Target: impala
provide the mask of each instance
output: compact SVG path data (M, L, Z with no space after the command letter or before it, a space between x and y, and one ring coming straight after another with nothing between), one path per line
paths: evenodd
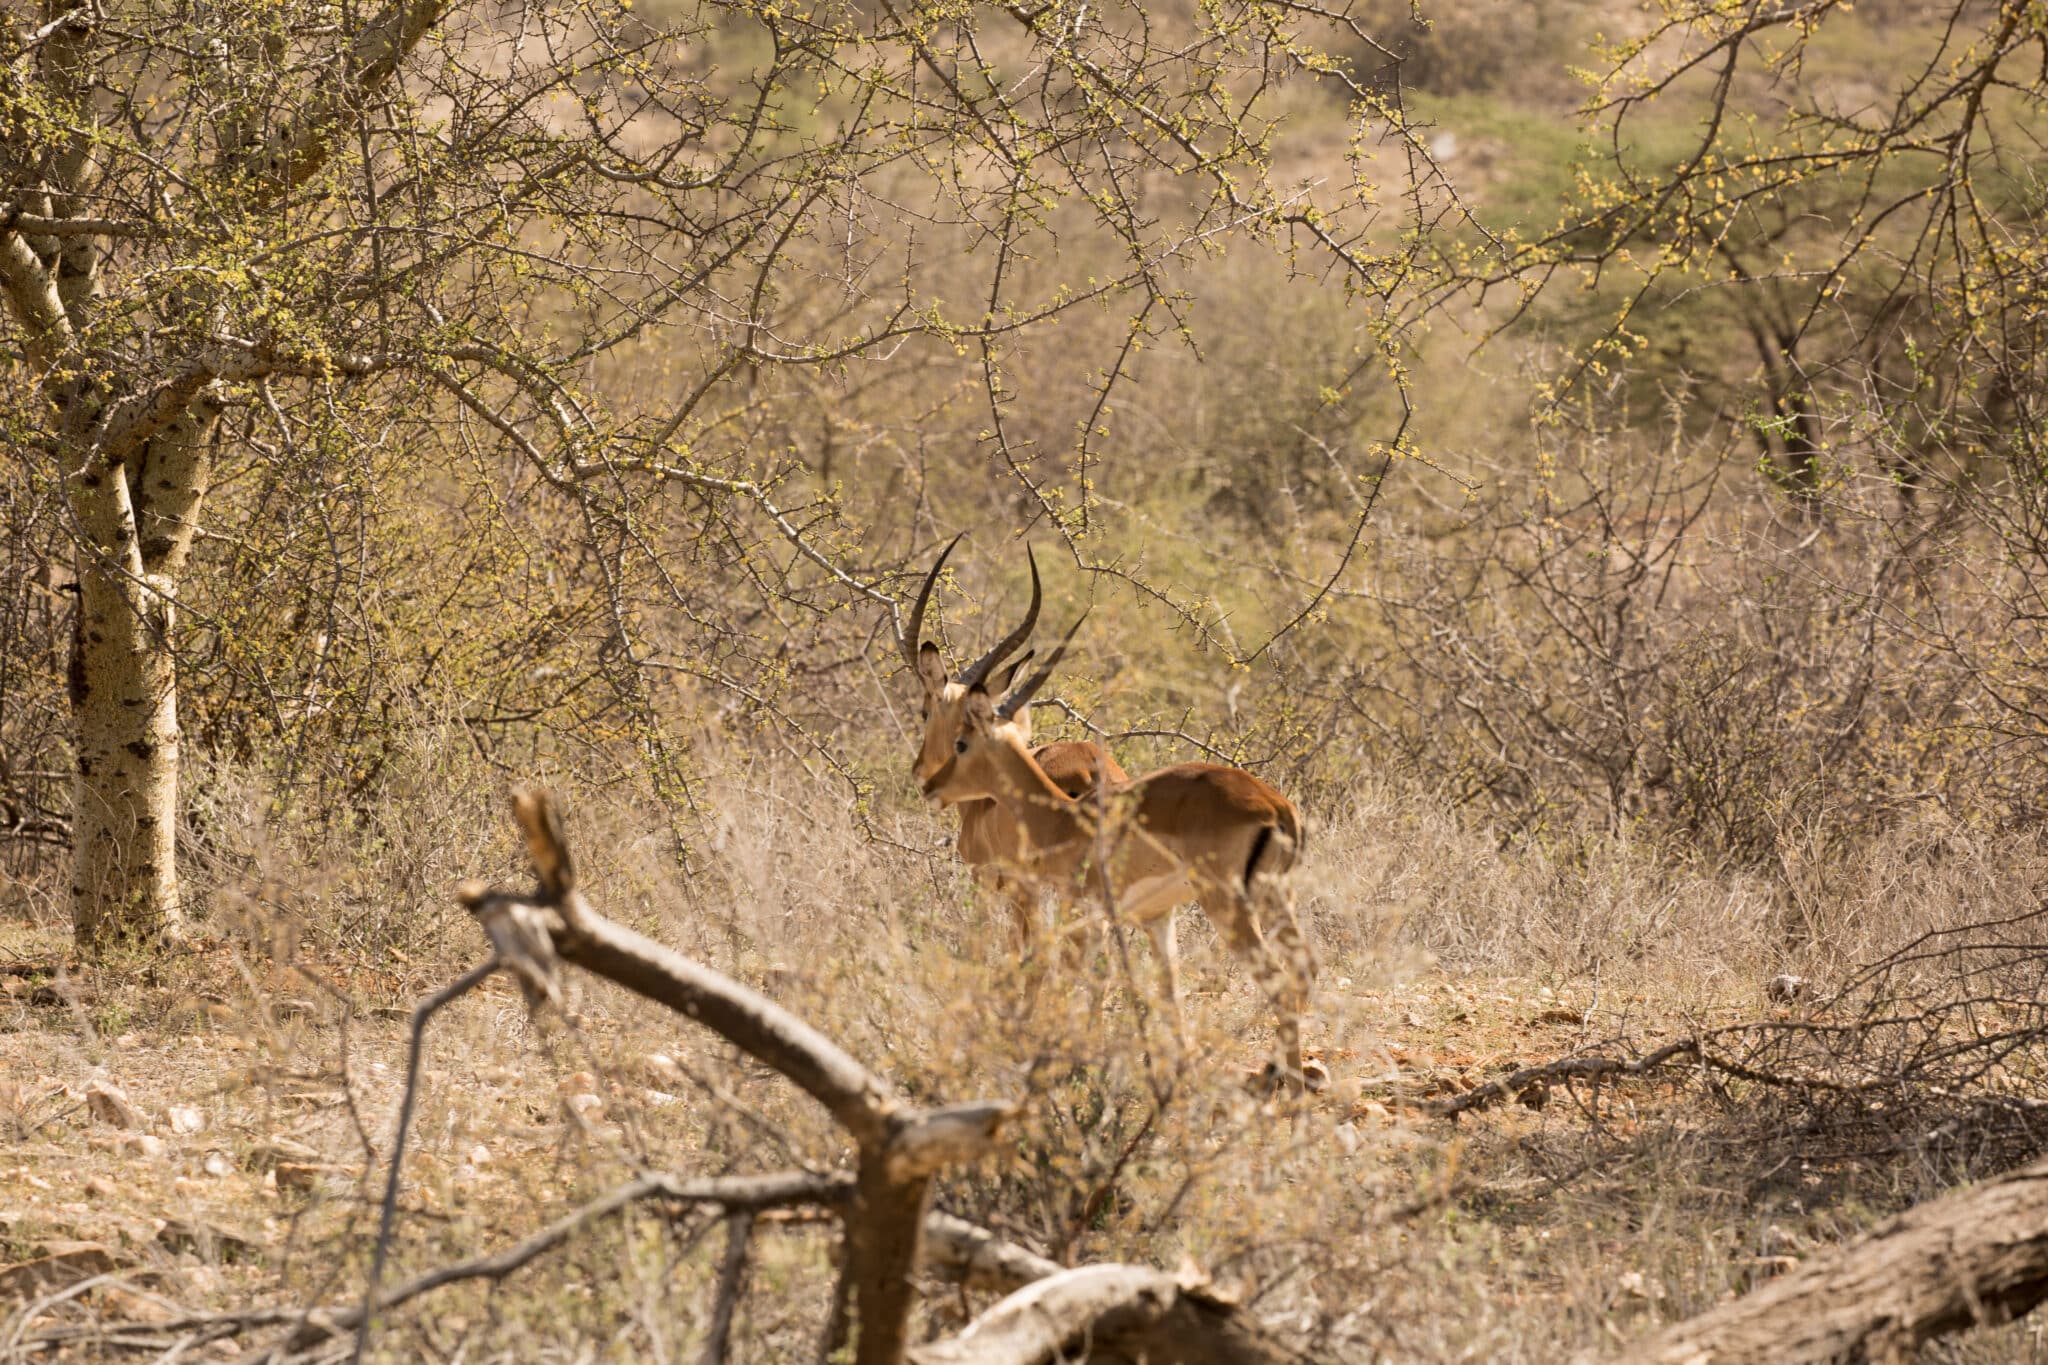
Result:
M948 726L957 731L960 704L968 689L994 673L998 692L1004 691L1031 653L997 672L1003 660L1027 638L1036 621L1041 595L1034 557L1031 561L1032 600L1023 625L955 678L949 678L936 645L921 641L924 611L946 560L961 537L957 536L940 555L919 592L899 640L904 659L923 686L924 748L931 747L933 733ZM1023 829L991 797L956 801L961 821L955 850L977 878L1010 901L1020 947L1030 947L1036 938L1039 885L1014 874L1025 860ZM1091 742L1055 742L1031 751L1051 781L1075 797L1094 790L1100 783L1123 784L1129 775L1104 748ZM1030 742L1029 713L1019 715L1012 724L1023 742Z
M1120 785L1099 785L1090 799L1079 799L1056 783L1032 754L1017 721L1063 656L1074 633L1072 629L1039 670L998 702L986 684L988 670L965 680L956 705L932 712L933 723L916 771L925 796L945 803L992 797L1023 833L1022 876L1076 900L1100 889L1116 913L1147 928L1158 947L1177 1033L1185 1046L1172 927L1172 910L1187 899L1198 899L1230 949L1244 960L1276 1012L1280 1075L1294 1089L1327 1079L1320 1067L1305 1071L1299 1026L1313 987L1314 961L1295 914L1288 876L1304 843L1300 816L1282 793L1250 772L1214 764L1190 763L1166 767Z

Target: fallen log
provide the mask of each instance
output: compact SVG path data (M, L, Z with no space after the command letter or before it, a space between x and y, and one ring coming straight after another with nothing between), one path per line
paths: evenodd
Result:
M1865 1236L1833 1252L1820 1254L1735 1301L1676 1324L1613 1358L1633 1362L1739 1365L1749 1362L1851 1362L1908 1358L1920 1344L1969 1327L2010 1322L2048 1298L2048 1159L1907 1210Z
M1086 1265L1040 1279L995 1304L955 1337L912 1349L910 1365L1058 1365L1062 1362L1175 1362L1179 1365L1305 1365L1307 1358L1267 1333L1251 1316L1196 1281L1138 1265Z

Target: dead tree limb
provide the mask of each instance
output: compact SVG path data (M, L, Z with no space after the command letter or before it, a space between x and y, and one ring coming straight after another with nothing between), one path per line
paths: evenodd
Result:
M727 1242L715 1291L713 1312L701 1359L704 1365L724 1365L727 1358L731 1329L744 1287L753 1220L751 1212L741 1210L727 1216Z
M1423 1106L1431 1117L1452 1117L1520 1095L1532 1085L1560 1080L1642 1076L1679 1057L1697 1058L1701 1052L1700 1042L1691 1038L1667 1044L1636 1060L1626 1061L1600 1056L1575 1056L1521 1069L1457 1095Z
M2048 1159L1908 1210L1846 1247L1813 1258L1733 1302L1677 1324L1615 1357L1637 1363L1713 1361L1720 1365L1771 1362L1860 1361L1905 1358L1922 1343L1965 1328L2011 1321L2048 1298Z
M998 1237L979 1226L941 1212L933 1212L925 1219L925 1272L969 1289L1008 1293L1062 1272L1061 1265Z
M1094 1362L1173 1361L1181 1365L1304 1365L1307 1359L1268 1334L1247 1314L1197 1283L1142 1266L1098 1265L1066 1270L1038 1281L1000 1301L953 1338L914 1349L909 1357L914 1365L1046 1365L1075 1360Z
M556 995L556 963L576 965L701 1024L776 1071L818 1101L852 1137L858 1150L852 1197L844 1212L857 1365L894 1365L904 1357L931 1179L945 1165L969 1160L991 1150L1014 1105L984 1102L926 1110L910 1105L892 1087L815 1029L768 998L598 914L581 894L557 813L545 794L529 787L515 792L513 802L539 883L536 893L520 895L464 884L457 899L476 916L504 964L518 976L531 999Z

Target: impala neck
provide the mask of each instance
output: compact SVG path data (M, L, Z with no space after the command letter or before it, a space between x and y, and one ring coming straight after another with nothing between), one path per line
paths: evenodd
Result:
M1076 802L1046 775L1019 734L1004 730L991 747L998 801L1023 825L1033 847L1049 847L1074 838L1081 827Z

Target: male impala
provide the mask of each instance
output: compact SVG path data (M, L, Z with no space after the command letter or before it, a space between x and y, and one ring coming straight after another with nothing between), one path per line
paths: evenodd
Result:
M924 582L898 641L906 662L923 685L927 751L939 728L959 729L959 706L968 689L995 672L998 693L1005 689L1031 654L998 671L1003 659L1026 639L1035 624L1041 597L1035 559L1031 561L1032 599L1023 625L955 678L948 679L937 646L921 640L924 611L943 567L959 536L942 553ZM1011 903L1020 947L1028 947L1035 941L1040 888L1036 882L1017 878L1014 871L1024 863L1023 828L990 797L957 801L961 819L955 850L978 878ZM1099 783L1123 784L1129 775L1104 748L1091 742L1055 742L1031 751L1046 775L1065 792L1078 796L1094 790ZM1022 742L1028 744L1030 736L1028 713L1013 722Z
M1118 914L1147 927L1159 948L1171 1007L1180 1028L1177 970L1171 926L1173 909L1187 899L1198 899L1232 951L1244 959L1276 1010L1282 1077L1295 1088L1325 1079L1321 1069L1304 1071L1299 1025L1313 986L1314 961L1298 924L1287 879L1304 841L1299 814L1279 790L1247 771L1206 763L1176 764L1079 800L1060 787L1033 757L1015 722L1066 652L1073 630L1040 669L998 704L979 675L967 682L946 733L929 734L917 771L925 795L946 803L992 797L1022 829L1025 845L1021 871L1028 879L1053 885L1067 900L1106 890Z

